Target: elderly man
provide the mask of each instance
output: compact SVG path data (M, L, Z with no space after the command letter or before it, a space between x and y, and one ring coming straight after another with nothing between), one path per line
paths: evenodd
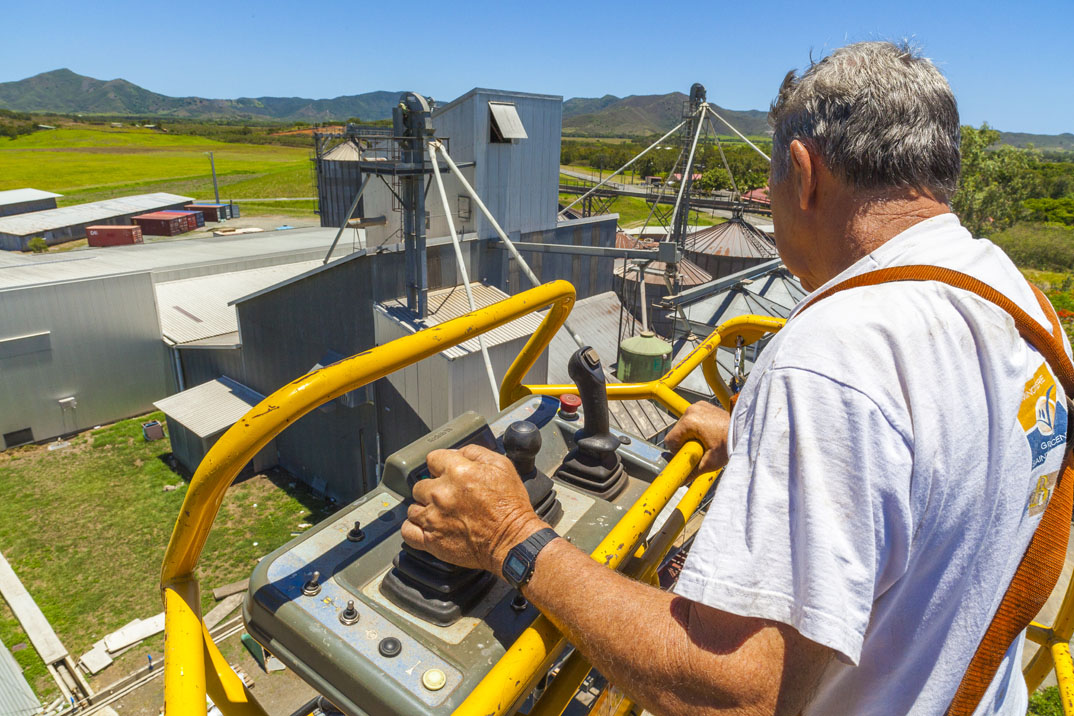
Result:
M708 404L694 404L665 440L671 450L694 438L706 447L702 469L727 466L673 595L613 573L562 539L552 539L539 552L523 593L560 627L598 670L659 714L944 714L1036 527L1062 458L1066 419L1061 389L1041 356L1020 338L1008 314L973 294L938 282L920 280L846 290L795 313L759 358L732 415ZM950 268L975 276L1005 295L1045 327L1050 319L1014 266L992 243L972 238L949 209L960 171L958 112L949 86L931 62L891 43L859 43L835 51L800 75L788 74L770 111L774 131L771 195L777 247L784 263L814 295L850 277L884 267L921 264ZM434 479L418 484L403 532L406 541L451 562L499 573L510 549L544 528L506 457L472 446L428 455ZM1025 714L1027 697L1019 669L1021 639L1011 645L976 713ZM1056 439L1033 443L1030 432L1050 426Z

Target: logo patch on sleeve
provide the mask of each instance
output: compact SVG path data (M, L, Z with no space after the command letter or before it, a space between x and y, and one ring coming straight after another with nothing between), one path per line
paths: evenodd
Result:
M1045 464L1052 452L1066 444L1068 413L1064 400L1060 396L1056 381L1046 363L1042 363L1031 379L1026 383L1023 400L1018 414L1019 422L1025 433L1031 452L1031 465L1034 487L1029 506L1030 514L1036 514L1046 507L1056 480L1058 464L1049 472L1044 474Z

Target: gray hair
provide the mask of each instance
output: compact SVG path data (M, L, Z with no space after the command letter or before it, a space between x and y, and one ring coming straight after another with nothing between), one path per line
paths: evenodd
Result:
M888 42L859 42L839 49L812 65L800 76L793 70L786 75L768 116L773 129L772 180L778 182L789 173L789 144L797 138L819 153L829 170L855 189L870 191L899 188L923 189L946 201L957 189L960 170L960 124L956 102L948 83L935 65L906 44L898 45Z

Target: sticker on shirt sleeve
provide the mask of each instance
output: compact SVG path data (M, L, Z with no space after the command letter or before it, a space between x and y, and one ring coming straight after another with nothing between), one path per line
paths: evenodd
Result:
M1031 469L1035 471L1043 466L1052 451L1063 446L1066 441L1068 415L1064 400L1060 399L1057 383L1046 363L1042 363L1031 379L1026 383L1023 401L1018 414L1019 421L1026 434L1032 454Z

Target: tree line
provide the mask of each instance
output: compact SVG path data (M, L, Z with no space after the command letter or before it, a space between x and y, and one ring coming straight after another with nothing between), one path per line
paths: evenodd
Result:
M1000 132L984 124L978 128L962 126L962 172L958 190L951 204L966 227L977 236L990 236L1023 221L1074 227L1074 156L1067 152L1043 152L1032 147L1018 148L1000 143ZM746 144L722 141L724 158L720 156L720 147L712 142L698 147L694 170L702 176L694 183L697 190L708 191L737 189L741 193L768 186L768 163ZM605 143L601 141L563 141L561 149L561 164L589 167L600 172L611 172L628 162L652 142L653 138L644 142ZM637 177L657 177L663 181L673 169L680 154L679 145L673 143L653 149L628 169ZM770 154L771 142L760 142L761 148Z

